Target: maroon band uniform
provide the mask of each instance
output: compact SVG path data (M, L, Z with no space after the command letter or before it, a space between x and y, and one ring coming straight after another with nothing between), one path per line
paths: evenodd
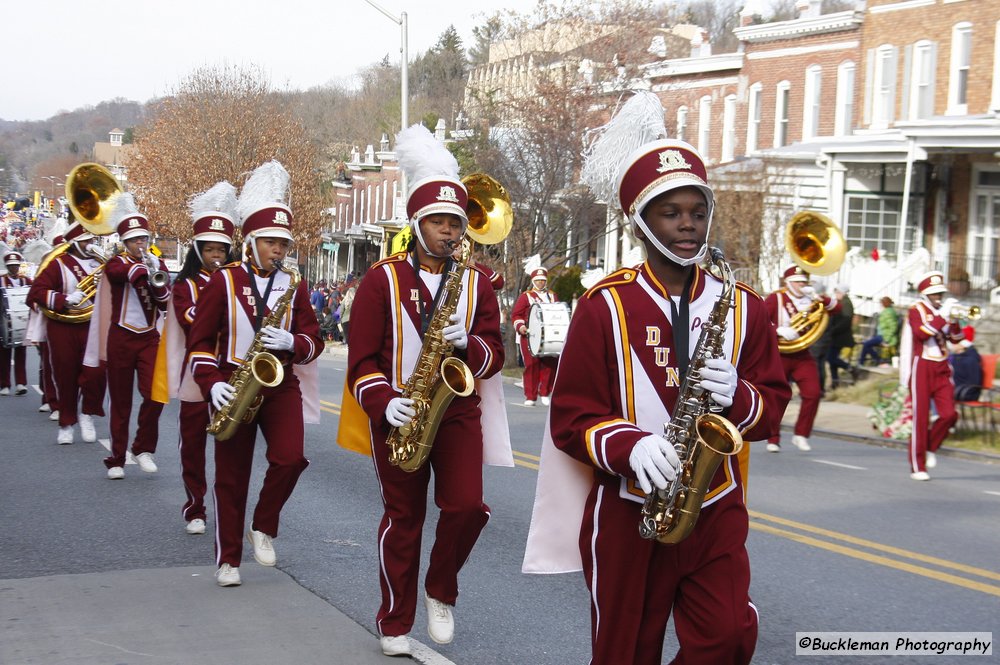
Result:
M521 325L527 327L531 305L557 302L558 298L548 289L537 290L533 288L520 294L514 305L511 316L518 343L525 366L523 377L523 388L526 400L534 401L540 396L548 396L552 393L559 357L536 357L530 353L527 335L520 334Z
M425 312L432 311L435 292L446 275L421 266L417 275L411 261L413 255L397 254L371 266L358 288L352 320L348 364L348 387L369 417L372 453L385 512L377 531L382 599L377 615L378 632L385 636L407 635L413 625L416 606L422 530L426 514L428 484L433 470L435 481L435 501L441 511L424 587L428 596L453 606L458 596L458 575L491 514L482 497L483 436L478 393L453 399L444 416L427 464L414 473L406 472L390 464L386 439L391 429L384 414L390 400L400 395L421 351L421 302ZM457 310L468 331L468 348L454 351L478 380L492 377L505 363L497 300L488 276L472 265L464 274L463 293Z
M0 346L0 388L11 388L11 366L12 360L14 367L14 385L23 386L27 385L26 360L26 344L12 347ZM13 276L5 273L0 279L0 289L14 288L32 285L32 278Z

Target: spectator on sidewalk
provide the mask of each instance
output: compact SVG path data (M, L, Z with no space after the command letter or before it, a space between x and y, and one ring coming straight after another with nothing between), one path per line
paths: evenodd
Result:
M341 302L340 309L340 324L342 331L344 343L345 345L349 343L349 328L350 318L356 291L355 284L350 284L345 293Z
M852 349L854 345L853 322L854 315L853 304L849 296L849 287L845 284L841 284L834 288L834 295L841 305L840 311L830 316L830 344L826 359L830 367L831 389L837 389L840 383L838 373L839 369L847 370L855 381L858 375L858 369L843 358L843 349Z
M964 333L966 338L960 342L949 345L950 352L949 361L952 367L956 401L975 401L980 399L983 381L982 358L973 344L974 332L971 326L966 328Z
M877 324L876 334L862 343L862 349L859 361L859 366L864 366L866 361L869 357L873 360L873 364L879 364L881 350L888 349L893 356L899 344L899 336L900 320L899 315L895 309L892 299L887 296L881 299L881 304L883 308L879 314Z

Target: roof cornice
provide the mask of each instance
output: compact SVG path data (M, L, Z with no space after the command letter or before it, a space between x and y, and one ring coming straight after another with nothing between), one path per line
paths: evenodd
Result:
M744 54L740 53L726 53L715 55L664 60L640 65L639 69L644 77L655 77L689 75L727 70L740 69L743 65Z
M741 42L758 43L809 35L839 32L849 30L858 29L863 22L863 12L858 10L849 10L840 12L813 17L736 28L732 31Z

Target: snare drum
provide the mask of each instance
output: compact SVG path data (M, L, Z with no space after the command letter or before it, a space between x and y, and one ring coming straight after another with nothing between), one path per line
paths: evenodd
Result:
M0 344L6 347L22 346L24 343L30 309L25 302L30 286L0 288Z
M536 303L531 306L528 317L528 348L533 357L558 357L563 349L570 320L570 310L568 304L561 302L554 303Z

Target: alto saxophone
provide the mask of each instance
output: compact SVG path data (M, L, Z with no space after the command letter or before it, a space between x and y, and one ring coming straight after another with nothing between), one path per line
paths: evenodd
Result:
M727 314L733 306L735 291L735 279L720 249L711 246L709 255L723 277L723 290L700 334L687 374L684 378L670 420L664 427L666 440L674 447L680 461L677 477L663 490L655 489L645 497L639 528L641 537L669 544L679 543L688 536L696 524L708 486L723 458L738 453L743 445L742 435L732 422L717 413L723 409L710 401L710 393L700 387L700 372L708 358L722 357Z
M391 430L387 439L390 463L408 472L414 472L421 468L428 458L445 411L455 396L469 396L474 390L474 378L471 371L465 363L452 355L453 345L444 339L442 330L451 324L450 317L455 313L461 292L463 276L470 262L471 250L469 241L464 241L461 256L447 276L440 305L434 314L424 335L420 354L403 390L402 397L412 399L416 415L407 423Z
M232 374L228 382L236 391L232 399L214 414L206 431L221 442L233 436L241 424L252 422L263 401L263 396L259 394L262 388L279 386L285 376L283 366L276 356L265 350L263 342L263 329L268 326L280 326L281 320L292 301L300 279L300 274L294 267L286 266L280 261L274 261L274 267L291 275L288 289L279 298L269 315L265 317L244 358L244 362Z

